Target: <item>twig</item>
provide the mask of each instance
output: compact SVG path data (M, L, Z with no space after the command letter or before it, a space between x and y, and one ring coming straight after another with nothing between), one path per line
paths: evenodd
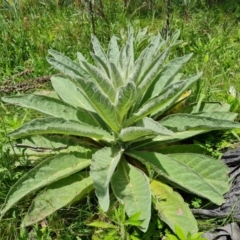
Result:
M37 84L42 84L51 80L49 79L54 75L49 75L51 76L44 76L31 79L27 80L27 82L21 82L14 85L6 86L1 86L0 89L0 93L9 93L24 92L33 89L37 88ZM10 81L6 82L5 83L4 85L7 83L8 85Z
M27 148L32 150L33 151L40 152L53 151L57 151L68 148L68 145L66 145L56 148L50 148L38 147L34 147L29 145L21 144L15 144L14 147L21 148Z

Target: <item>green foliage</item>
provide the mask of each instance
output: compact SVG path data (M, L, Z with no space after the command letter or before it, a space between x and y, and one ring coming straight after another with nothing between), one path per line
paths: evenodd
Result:
M184 93L200 79L202 73L181 78L178 72L191 56L189 55L169 60L169 50L178 43L179 31L165 40L158 34L153 37L139 56L135 58L134 43L137 39L131 27L125 44L119 49L115 35L111 39L106 53L96 37L92 35L94 65L86 61L82 53L78 53L78 64L57 51L50 50L47 60L53 67L62 72L63 76L55 76L51 80L58 97L40 96L36 94L2 97L3 101L36 110L48 115L49 117L34 119L8 134L17 140L15 146L17 152L21 148L25 149L25 153L31 161L44 157L41 162L17 181L10 190L1 211L1 217L22 199L38 190L43 189L35 198L21 225L29 226L45 218L61 207L68 206L89 194L94 187L102 211L108 212L110 205L111 188L116 199L124 205L124 209L129 219L133 219L138 228L143 232L147 232L151 218L152 195L155 200L155 207L160 219L167 223L174 232L175 223L182 228L185 235L189 232L193 234L198 231L197 224L188 207L177 193L172 191L171 186L200 196L220 205L224 202L223 194L227 192L230 186L226 166L220 162L207 156L194 153L161 154L157 152L151 152L152 148L168 142L174 142L214 130L240 128L240 123L231 121L237 116L222 109L213 112L209 110L214 103L193 104L187 112L165 115L179 100ZM148 169L153 170L157 175L154 181L149 180ZM192 222L187 227L185 222Z
M176 224L175 231L175 235L169 234L166 235L166 239L169 240L208 240L205 238L201 237L203 233L194 233L196 234L187 233L185 236L183 229L182 229L177 225Z

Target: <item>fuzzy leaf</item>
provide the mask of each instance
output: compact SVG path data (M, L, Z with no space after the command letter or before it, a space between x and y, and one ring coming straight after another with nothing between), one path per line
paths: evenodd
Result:
M94 187L95 187L95 191L99 201L99 203L101 207L105 212L108 210L110 202L109 195L109 184L113 174L121 158L123 151L124 150L113 147L105 147L105 148L98 150L94 155L93 153L92 160L90 169L90 175L93 181Z
M118 132L120 128L116 114L116 110L114 105L113 104L106 95L105 96L102 92L94 83L81 80L82 81L78 81L78 83L81 87L88 98L91 104L94 108L95 110L102 119L113 131L117 133Z
M67 103L73 106L74 107L79 107L85 109L94 113L95 111L93 107L92 107L90 103L82 92L79 91L77 85L75 84L70 80L66 78L57 76L52 76L51 78L51 82L54 89L62 100Z
M146 70L141 78L139 86L140 90L139 89L140 96L145 93L152 84L155 80L156 82L156 78L158 78L158 74L161 70L161 66L162 66L165 60L169 53L169 48L168 48L155 59L152 62L149 66L147 70ZM158 92L162 91L163 87L162 89ZM158 82L158 79L157 80Z
M171 228L174 233L176 225L180 226L184 232L186 236L189 231L192 234L198 231L197 223L191 211L188 206L184 201L180 194L172 190L172 188L167 185L160 182L161 181L153 180L150 185L152 194L154 198L154 208L157 210L159 218L167 224Z
M119 48L117 41L117 40L116 36L112 36L109 42L107 54L109 61L110 62L114 63L115 64L116 64L120 53Z
M78 88L76 84L75 84L70 80L66 78L56 76L52 76L54 77L51 77L51 82L54 89L62 100L67 103L78 109L84 109L87 111L80 111L78 115L80 122L82 118L87 118L89 119L88 124L106 129L106 125L103 121L98 115L90 103L90 102L86 97Z
M92 138L97 139L102 139L106 141L111 141L114 139L113 138L109 133L102 129L88 125L87 124L75 121L66 120L61 118L44 118L40 119L36 119L30 122L23 125L19 128L8 135L11 136L15 138L18 138L30 135L41 134L60 134L80 136Z
M148 140L146 141L138 142L136 145L132 145L132 149L140 150L145 149L156 147L163 144L164 143L169 143L178 142L181 140L183 140L194 136L208 132L209 131L203 130L192 130L188 131L188 130L186 131L178 132L174 132L174 135L172 136L168 136L160 135L156 137L155 137L149 141Z
M135 64L132 70L130 75L128 77L127 82L129 81L133 81L136 85L137 86L140 84L142 77L148 66L151 61L155 58L158 53L159 49L165 44L165 42L161 37L159 33L149 44L142 52L138 58L135 62ZM159 41L162 40L161 42Z
M176 58L170 61L164 68L161 72L161 74L159 78L154 87L151 97L152 98L159 95L160 92L166 87L172 83L171 79L173 78L175 74L180 70L184 63L185 63L189 61L193 54L189 54L184 56Z
M97 147L94 144L94 142L89 142L85 139L82 139L71 136L49 135L43 136L45 135L32 135L34 136L29 136L25 138L21 138L17 139L13 142L3 145L3 151L8 151L9 154L14 156L23 157L23 156L28 160L26 164L29 162L35 163L36 157L43 157L47 156L56 155L56 153L68 152L73 151L78 151L82 153L84 152L88 152L90 148L93 149Z
M146 117L142 119L137 123L137 126L139 126L143 127L147 129L150 129L154 131L158 132L159 135L165 135L170 136L175 135L173 134L175 133L161 125L160 123L156 121L151 118Z
M123 79L122 73L120 69L119 69L115 63L110 62L110 70L111 78L116 89L124 85L125 83L125 79Z
M116 101L115 105L119 117L119 121L121 124L123 120L130 108L131 108L135 101L136 95L136 87L134 83L132 82L128 82L127 84L119 88L118 87Z
M166 128L164 127L160 124L152 119L148 118L143 118L142 120L138 122L138 124L134 127L130 127L122 129L119 135L120 139L124 142L137 140L138 139L146 136L151 137L153 137L157 135L174 135L174 133Z
M226 120L233 121L238 115L237 113L231 112L221 112L214 111L210 112L204 112L194 113L191 115L195 116L204 117L208 117L221 120Z
M129 164L123 160L119 164L117 170L113 175L111 182L112 188L115 195L120 202L124 205L126 213L130 217L137 213L141 212L139 219L142 223L139 227L143 232L147 231L149 223L151 216L151 195L149 183L147 178L144 173L140 170Z
M226 112L230 111L230 105L228 103L212 102L202 102L198 110L199 110L198 112ZM198 103L192 103L182 108L179 112L184 113L189 113L187 114L196 113L197 111Z
M94 59L94 64L95 62L96 67L99 71L100 73L101 71L101 75L105 77L107 80L108 78L109 83L108 84L110 83L110 80L109 80L111 76L110 75L110 67L108 61L107 63L103 62L101 58L93 53L91 53L92 58ZM85 64L89 62L84 62Z
M83 172L84 173L79 173L65 178L58 181L50 185L34 199L29 209L27 214L25 216L21 226L24 227L34 224L42 220L59 209L83 198L93 190L93 186L92 181L88 174Z
M183 93L194 83L200 78L201 74L200 72L200 74L190 77L185 80L172 84L167 87L161 92L157 98L151 100L145 104L127 120L126 124L127 126L133 124L133 123L138 121L144 117L150 114L157 114L157 117L158 116L172 106Z
M220 112L211 112L211 117L207 117L210 115L208 113L206 118L203 113L203 116L202 116L187 114L177 114L171 115L162 119L160 122L162 125L174 131L198 130L225 130L229 129L240 128L240 123L227 120L223 119L229 115L224 113Z
M95 55L99 57L106 65L108 62L107 56L102 47L96 36L92 34L91 36L91 40Z
M53 57L47 57L48 62L57 69L61 71L61 72L74 79L77 78L75 79L81 78L86 79L89 81L93 81L94 83L94 78L91 77L91 76L83 67L76 63L68 57L61 53L54 50L49 50L48 53Z
M1 217L12 207L20 200L24 197L43 187L75 173L89 166L90 164L91 154L85 154L87 153L82 154L77 152L74 152L65 154L63 153L50 158L49 158L28 172L15 183L10 190L5 200L5 204L1 210Z
M93 119L88 115L87 110L78 108L78 110L71 106L58 99L46 96L40 95L28 94L30 95L20 95L7 97L3 97L2 100L6 102L21 106L27 108L33 109L48 115L55 117L63 118L67 120L72 120L79 121L92 125L97 123L93 121Z
M203 163L200 168L192 168L186 164L172 157L158 153L150 152L127 151L126 153L132 157L140 161L144 164L149 164L153 169L164 181L174 186L207 199L218 205L220 205L225 202L225 200L222 195L208 180L204 178L204 172L209 165L213 165L212 168L212 177L207 177L214 179L217 183L218 179L214 172L219 170L218 164L213 164L213 160L208 158L203 158ZM195 165L199 165L199 158L193 158L192 161L194 161ZM220 185L223 181L218 181ZM221 167L225 169L224 165Z
M110 98L113 103L115 99L115 95L116 93L114 87L110 79L101 71L96 67L92 65L87 62L83 62L83 64L87 70L90 75L94 78L96 84L97 83L99 87L102 91L105 94ZM107 69L107 66L106 67ZM108 75L109 77L109 74Z
M154 136L158 135L158 132L155 131L150 129L147 129L143 127L130 127L122 129L119 135L120 140L123 142L135 141L142 138L143 137L153 138Z
M220 161L217 160L209 156L204 155L200 154L190 153L176 153L174 154L169 154L167 155L171 157L184 164L195 171L197 173L206 181L219 193L223 195L224 194L228 191L229 191L230 187L228 173L229 172L227 166Z

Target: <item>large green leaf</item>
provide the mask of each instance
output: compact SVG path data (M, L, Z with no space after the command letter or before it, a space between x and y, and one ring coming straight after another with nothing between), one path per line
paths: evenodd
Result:
M30 122L23 125L19 128L8 135L13 137L18 138L30 135L41 134L60 134L80 136L92 138L97 139L101 139L107 141L113 141L113 138L109 133L102 129L95 127L91 126L87 124L75 121L67 120L60 118L44 118L40 119L36 119Z
M108 210L110 202L109 195L109 184L113 174L121 158L123 151L124 150L116 147L105 147L105 148L98 150L94 155L93 153L92 160L90 170L90 175L93 181L93 182L95 189L96 194L98 198L99 203L101 207L105 212Z
M72 81L66 78L57 76L53 76L52 78L51 76L51 82L54 89L62 100L65 102L78 109L80 108L80 111L79 111L77 116L79 120L86 118L90 119L89 123L88 124L106 129L106 125L103 121L98 115L90 103L90 102L86 97L78 88Z
M48 53L53 57L47 57L48 62L57 69L61 71L68 76L74 79L75 78L81 78L89 80L87 81L92 81L94 82L95 80L86 70L85 68L71 60L70 58L61 53L54 50L49 50Z
M94 108L95 110L104 121L113 131L117 133L118 132L120 128L117 117L116 110L114 104L110 101L108 97L102 93L100 89L92 82L88 82L83 80L77 82L81 87L88 98L91 104Z
M83 64L88 71L88 72L92 77L98 85L102 91L102 92L106 94L112 102L114 102L116 93L115 89L112 82L111 81L107 75L106 75L100 70L96 67L92 65L87 62L83 62Z
M117 89L116 103L115 104L118 115L119 121L119 123L123 123L122 122L127 113L134 103L136 98L136 94L137 90L136 89L136 85L132 82L130 81L125 85Z
M226 120L233 121L238 115L237 113L231 112L221 112L214 111L210 112L204 112L194 113L191 115L203 117L208 117L220 120Z
M93 190L93 186L92 181L87 172L75 174L60 180L50 185L34 199L27 213L24 218L21 226L24 227L31 225L38 222L42 220L59 209L81 199L88 194Z
M120 53L119 48L117 41L117 37L116 36L112 36L109 42L108 48L107 55L109 62L111 62L115 64L117 63L119 56Z
M160 218L163 221L171 228L174 233L176 225L180 226L184 232L186 237L188 232L195 234L198 230L197 223L191 211L188 206L184 201L180 194L174 191L167 185L160 182L156 180L153 180L150 185L152 194L154 198L154 207L157 211Z
M171 184L179 188L207 199L218 205L220 205L225 202L223 197L208 180L210 177L207 179L204 178L204 172L209 165L213 165L212 170L218 171L219 164L213 164L209 158L203 158L203 163L200 168L195 169L193 165L193 168L172 157L158 153L152 152L129 151L125 153L145 164L149 164L153 169L154 171L158 173L161 178L166 182ZM197 166L199 163L199 158L194 158L193 160ZM215 177L214 172L211 172L212 176ZM219 180L219 184L223 183Z
M127 126L133 124L133 123L138 121L144 117L150 114L152 114L152 115L157 113L157 116L164 112L165 111L173 105L182 94L184 92L194 83L200 78L201 74L201 73L196 75L168 86L161 92L157 98L151 100L145 104L127 120L126 124Z
M230 187L229 179L228 174L229 171L226 165L220 161L213 158L212 157L200 154L192 153L176 153L175 154L171 154L167 155L184 164L195 171L197 173L206 181L212 186L213 186L216 191L222 195L229 191Z
M188 113L188 114L192 113L201 112L226 112L230 111L230 105L228 103L212 102L201 102L201 103L198 110L198 103L192 103L180 109L179 112L184 113Z
M122 129L119 135L119 139L123 142L135 141L141 139L143 137L153 138L155 136L159 133L151 129L147 129L143 127L128 127L123 129Z
M152 98L159 95L159 94L164 88L172 83L172 80L174 76L181 68L183 64L189 61L189 60L192 56L192 54L189 54L184 56L176 58L170 61L162 70L158 80L157 80L153 90L152 93L151 98Z
M3 145L3 151L8 151L9 154L20 157L24 156L29 161L39 160L35 157L43 157L53 155L60 152L69 152L73 150L81 152L87 152L91 149L98 147L93 141L87 141L87 139L82 139L75 137L71 136L49 135L43 136L45 135L32 135L34 136L29 136L25 138L21 138L17 139L13 142Z
M162 126L162 125L150 118L149 118L146 117L139 121L135 127L130 127L122 129L119 135L119 138L124 142L130 141L134 141L140 138L147 136L152 138L153 137L157 135L165 135L170 136L174 135L174 133L166 128Z
M161 66L162 66L169 53L169 48L166 49L166 50L155 59L152 62L141 78L139 86L139 96L142 97L141 95L146 93L148 89L152 84L153 82L158 81L159 76L158 75L161 70ZM162 87L159 92L163 89ZM149 97L147 94L148 99L149 101Z
M135 62L135 64L132 70L130 75L128 77L127 82L129 81L133 81L137 86L139 85L142 79L142 77L148 66L157 55L160 49L165 43L166 42L162 39L160 34L158 34L149 44L142 52L138 58Z
M223 119L226 117L229 118L229 115L222 112L212 112L210 117L208 113L206 118L204 114L200 115L184 114L182 113L171 115L162 119L160 122L162 125L174 131L198 130L225 130L229 129L240 128L240 123L227 120Z
M49 63L57 69L71 78L76 82L77 80L80 81L87 83L92 83L92 86L93 84L95 90L97 89L101 91L103 95L108 96L108 98L113 99L114 99L115 95L113 95L112 91L109 91L109 86L113 91L113 88L111 84L108 80L104 75L105 74L99 74L101 75L97 76L97 68L93 67L89 73L89 67L91 65L84 61L81 63L86 67L84 68L74 62L69 58L58 52L57 51L49 50L49 54L50 54L54 57L48 57L47 59ZM83 90L86 96L86 94L85 89L83 89ZM80 86L82 87L81 83ZM86 68L87 66L88 70Z
M2 100L6 102L10 103L24 107L36 110L45 114L56 117L63 118L67 120L73 120L78 121L80 116L82 122L83 122L87 123L91 125L96 124L93 120L88 114L88 111L79 108L78 110L70 105L65 103L62 101L58 99L42 95L28 94L30 95L20 95L7 97L3 97Z
M146 129L150 129L154 131L158 132L159 135L164 135L171 136L175 135L173 134L175 133L161 125L160 123L156 121L151 118L147 117L144 117L144 118L137 122L136 126L140 126L146 128Z
M99 57L105 64L108 64L108 61L107 56L101 45L96 36L92 34L91 36L91 40L93 48L95 55Z
M125 160L121 160L118 166L117 170L113 175L111 182L112 188L115 195L120 202L124 205L126 213L130 217L137 213L141 212L140 219L142 223L139 227L143 232L147 231L149 223L151 216L151 195L149 183L147 178L144 173L140 170L129 164Z
M116 115L114 106L107 95L104 94L90 74L80 67L76 67L74 62L70 59L55 51L50 51L50 54L55 58L48 58L49 63L57 69L63 73L69 76L72 80L80 89L84 94L92 106L106 124L115 132L119 132L119 127Z
M103 62L101 58L93 53L91 53L91 55L94 60L94 62L97 68L101 73L101 75L105 76L106 79L111 79L111 74L110 76L111 71L110 70L110 66L108 62L107 61L107 65L104 61ZM88 62L82 62L86 64ZM88 70L89 72L89 69Z
M194 136L208 132L209 130L208 131L204 130L188 130L186 131L176 132L175 131L173 136L168 136L160 135L149 140L143 141L131 146L131 149L136 149L140 150L147 149L159 146L163 144L169 143L178 142L181 140L183 140Z
M67 153L67 154L63 153L50 158L49 158L28 172L16 182L10 190L5 200L5 204L1 210L1 215L7 212L6 211L12 207L20 200L27 195L43 187L75 173L89 166L90 164L91 154L84 153L82 154L78 152Z
M109 63L110 67L111 80L112 80L114 85L116 89L119 87L123 86L125 83L125 79L123 78L121 69L117 67L118 66L114 63L111 62Z
M51 82L54 89L62 100L67 103L73 106L74 107L79 107L87 110L93 112L95 112L89 101L81 91L79 91L77 86L70 80L66 78L58 76L52 76L51 78Z

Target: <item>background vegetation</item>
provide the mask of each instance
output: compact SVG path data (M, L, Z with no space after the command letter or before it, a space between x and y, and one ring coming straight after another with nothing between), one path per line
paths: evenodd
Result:
M120 1L100 0L91 5L91 1L69 0L62 1L52 0L28 0L10 1L4 0L0 6L0 50L1 54L0 63L0 94L2 95L25 91L29 89L48 89L47 78L42 82L40 76L48 76L56 73L50 67L46 60L47 50L52 49L62 52L71 58L75 58L75 52L80 51L88 57L91 48L90 35L94 32L102 43L107 43L111 35L115 34L121 39L126 38L126 29L129 22L136 28L148 27L149 34L153 34L164 29L166 25L167 11L166 2L162 0L148 1ZM188 101L194 101L203 96L208 100L217 100L232 103L232 110L239 112L240 66L239 54L240 50L240 32L239 28L240 16L240 4L237 0L219 1L188 1L177 0L171 1L169 33L173 32L177 29L181 29L181 38L184 42L171 53L175 56L180 56L194 51L194 56L190 62L184 69L187 75L197 71L203 71L202 84L191 90L194 92L193 98ZM22 215L30 203L26 200L10 211L6 219L2 220L0 224L0 239L28 239L30 233L36 235L38 239L87 239L92 234L99 237L99 231L85 225L85 221L91 221L96 211L96 199L91 198L71 208L62 210L55 214L51 218L32 229L20 230L19 225ZM6 133L18 127L28 119L35 117L31 111L11 107L1 103L0 114L0 146L8 141ZM0 162L0 203L2 204L10 187L27 169L22 168L15 165L16 159L11 159L6 151L2 151ZM211 135L195 140L199 142L214 155L219 156L221 150L233 144L236 138L227 133L218 133L220 137L216 138ZM155 223L155 229L163 229L162 223ZM235 88L236 94L228 92L231 86ZM27 161L22 158L17 161ZM102 213L102 219L107 217ZM112 217L117 217L115 212ZM141 46L137 47L141 50Z

